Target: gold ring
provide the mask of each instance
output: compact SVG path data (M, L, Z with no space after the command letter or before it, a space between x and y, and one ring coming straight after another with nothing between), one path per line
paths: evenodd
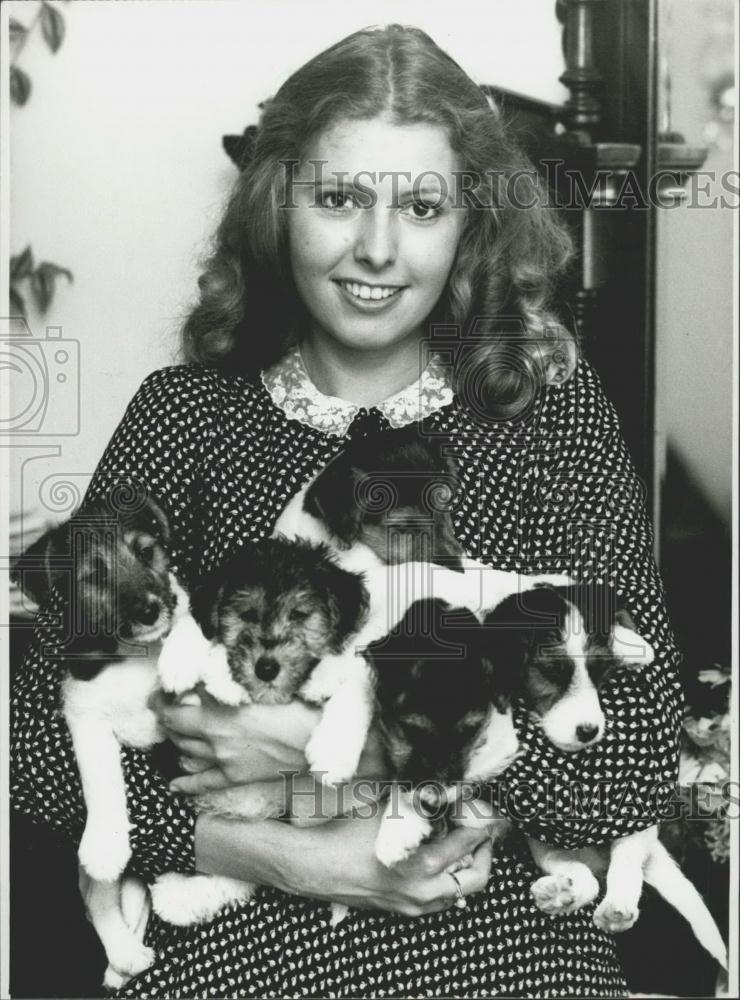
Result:
M454 902L454 905L458 908L465 908L467 905L467 901L458 877L453 872L446 872L453 880L455 884L457 897Z

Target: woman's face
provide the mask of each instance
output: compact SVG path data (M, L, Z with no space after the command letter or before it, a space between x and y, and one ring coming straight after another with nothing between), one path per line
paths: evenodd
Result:
M445 288L464 223L465 211L457 206L455 172L462 168L442 128L426 125L397 126L381 118L366 121L344 120L314 139L294 176L292 201L286 209L291 267L297 289L314 322L310 335L355 351L388 351L417 341L424 335L424 323Z

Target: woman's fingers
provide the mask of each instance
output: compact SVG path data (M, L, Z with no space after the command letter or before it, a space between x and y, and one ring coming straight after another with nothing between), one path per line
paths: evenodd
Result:
M490 841L490 834L487 828L477 829L458 827L452 830L442 839L423 845L406 861L395 866L397 871L431 876L444 872L467 855L474 851L479 845Z
M181 776L170 782L169 787L172 792L193 795L201 794L207 791L219 790L229 787L230 783L218 768L210 768L199 773Z
M483 890L488 882L492 853L490 842L479 846L472 858L472 863L469 867L461 868L454 872L443 871L432 879L427 880L425 888L425 894L428 901L432 905L436 902L445 902L463 906L465 897Z
M202 759L190 757L183 754L178 761L180 769L185 772L191 774L199 773L210 768L210 763Z
M217 758L210 744L203 740L185 737L172 732L167 732L171 740L186 757L197 759L209 765L213 764L217 762Z
M179 734L183 736L201 736L204 729L204 709L202 705L187 705L173 704L160 701L156 710L161 724L170 732Z

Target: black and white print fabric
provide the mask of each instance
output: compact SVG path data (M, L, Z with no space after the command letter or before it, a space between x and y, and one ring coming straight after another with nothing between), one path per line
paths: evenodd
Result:
M423 428L452 442L463 486L454 517L457 534L469 553L499 568L526 572L561 571L613 583L657 655L654 664L638 673L616 672L602 695L609 725L603 742L573 756L558 752L521 712L516 719L524 752L502 778L499 801L521 830L564 847L602 843L648 825L675 778L681 706L677 654L668 624L641 489L624 446L614 412L589 364L580 360L576 375L564 385L546 387L518 419L490 420L442 392L437 406L424 405ZM538 874L525 847L514 838L497 850L486 891L470 898L467 907L414 919L356 909L334 930L328 905L263 888L249 905L227 907L210 925L176 929L151 917L146 940L157 952L156 964L119 991L125 997L353 997L622 996L626 989L610 937L592 926L592 906L570 916L548 917L534 907L528 888ZM309 477L369 423L388 426L386 413L360 410L336 434L319 405L317 418L294 419L275 398L279 376L255 383L188 365L154 371L142 384L102 458L87 497L99 496L111 483L143 483L162 504L173 525L173 566L186 582L223 561L243 542L267 535L287 501ZM12 807L79 840L86 815L69 736L58 705L60 668L43 650L55 638L40 615L35 642L13 692ZM194 812L187 801L172 795L145 751L124 750L132 833L132 872L148 880L167 870L193 871Z

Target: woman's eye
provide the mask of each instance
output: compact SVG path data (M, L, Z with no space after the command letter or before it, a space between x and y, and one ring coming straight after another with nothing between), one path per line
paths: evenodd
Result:
M355 200L351 194L330 191L322 193L320 200L321 206L330 210L339 212L356 208Z
M420 200L415 200L405 207L405 212L417 221L430 221L438 217L439 213L439 209L436 205Z

